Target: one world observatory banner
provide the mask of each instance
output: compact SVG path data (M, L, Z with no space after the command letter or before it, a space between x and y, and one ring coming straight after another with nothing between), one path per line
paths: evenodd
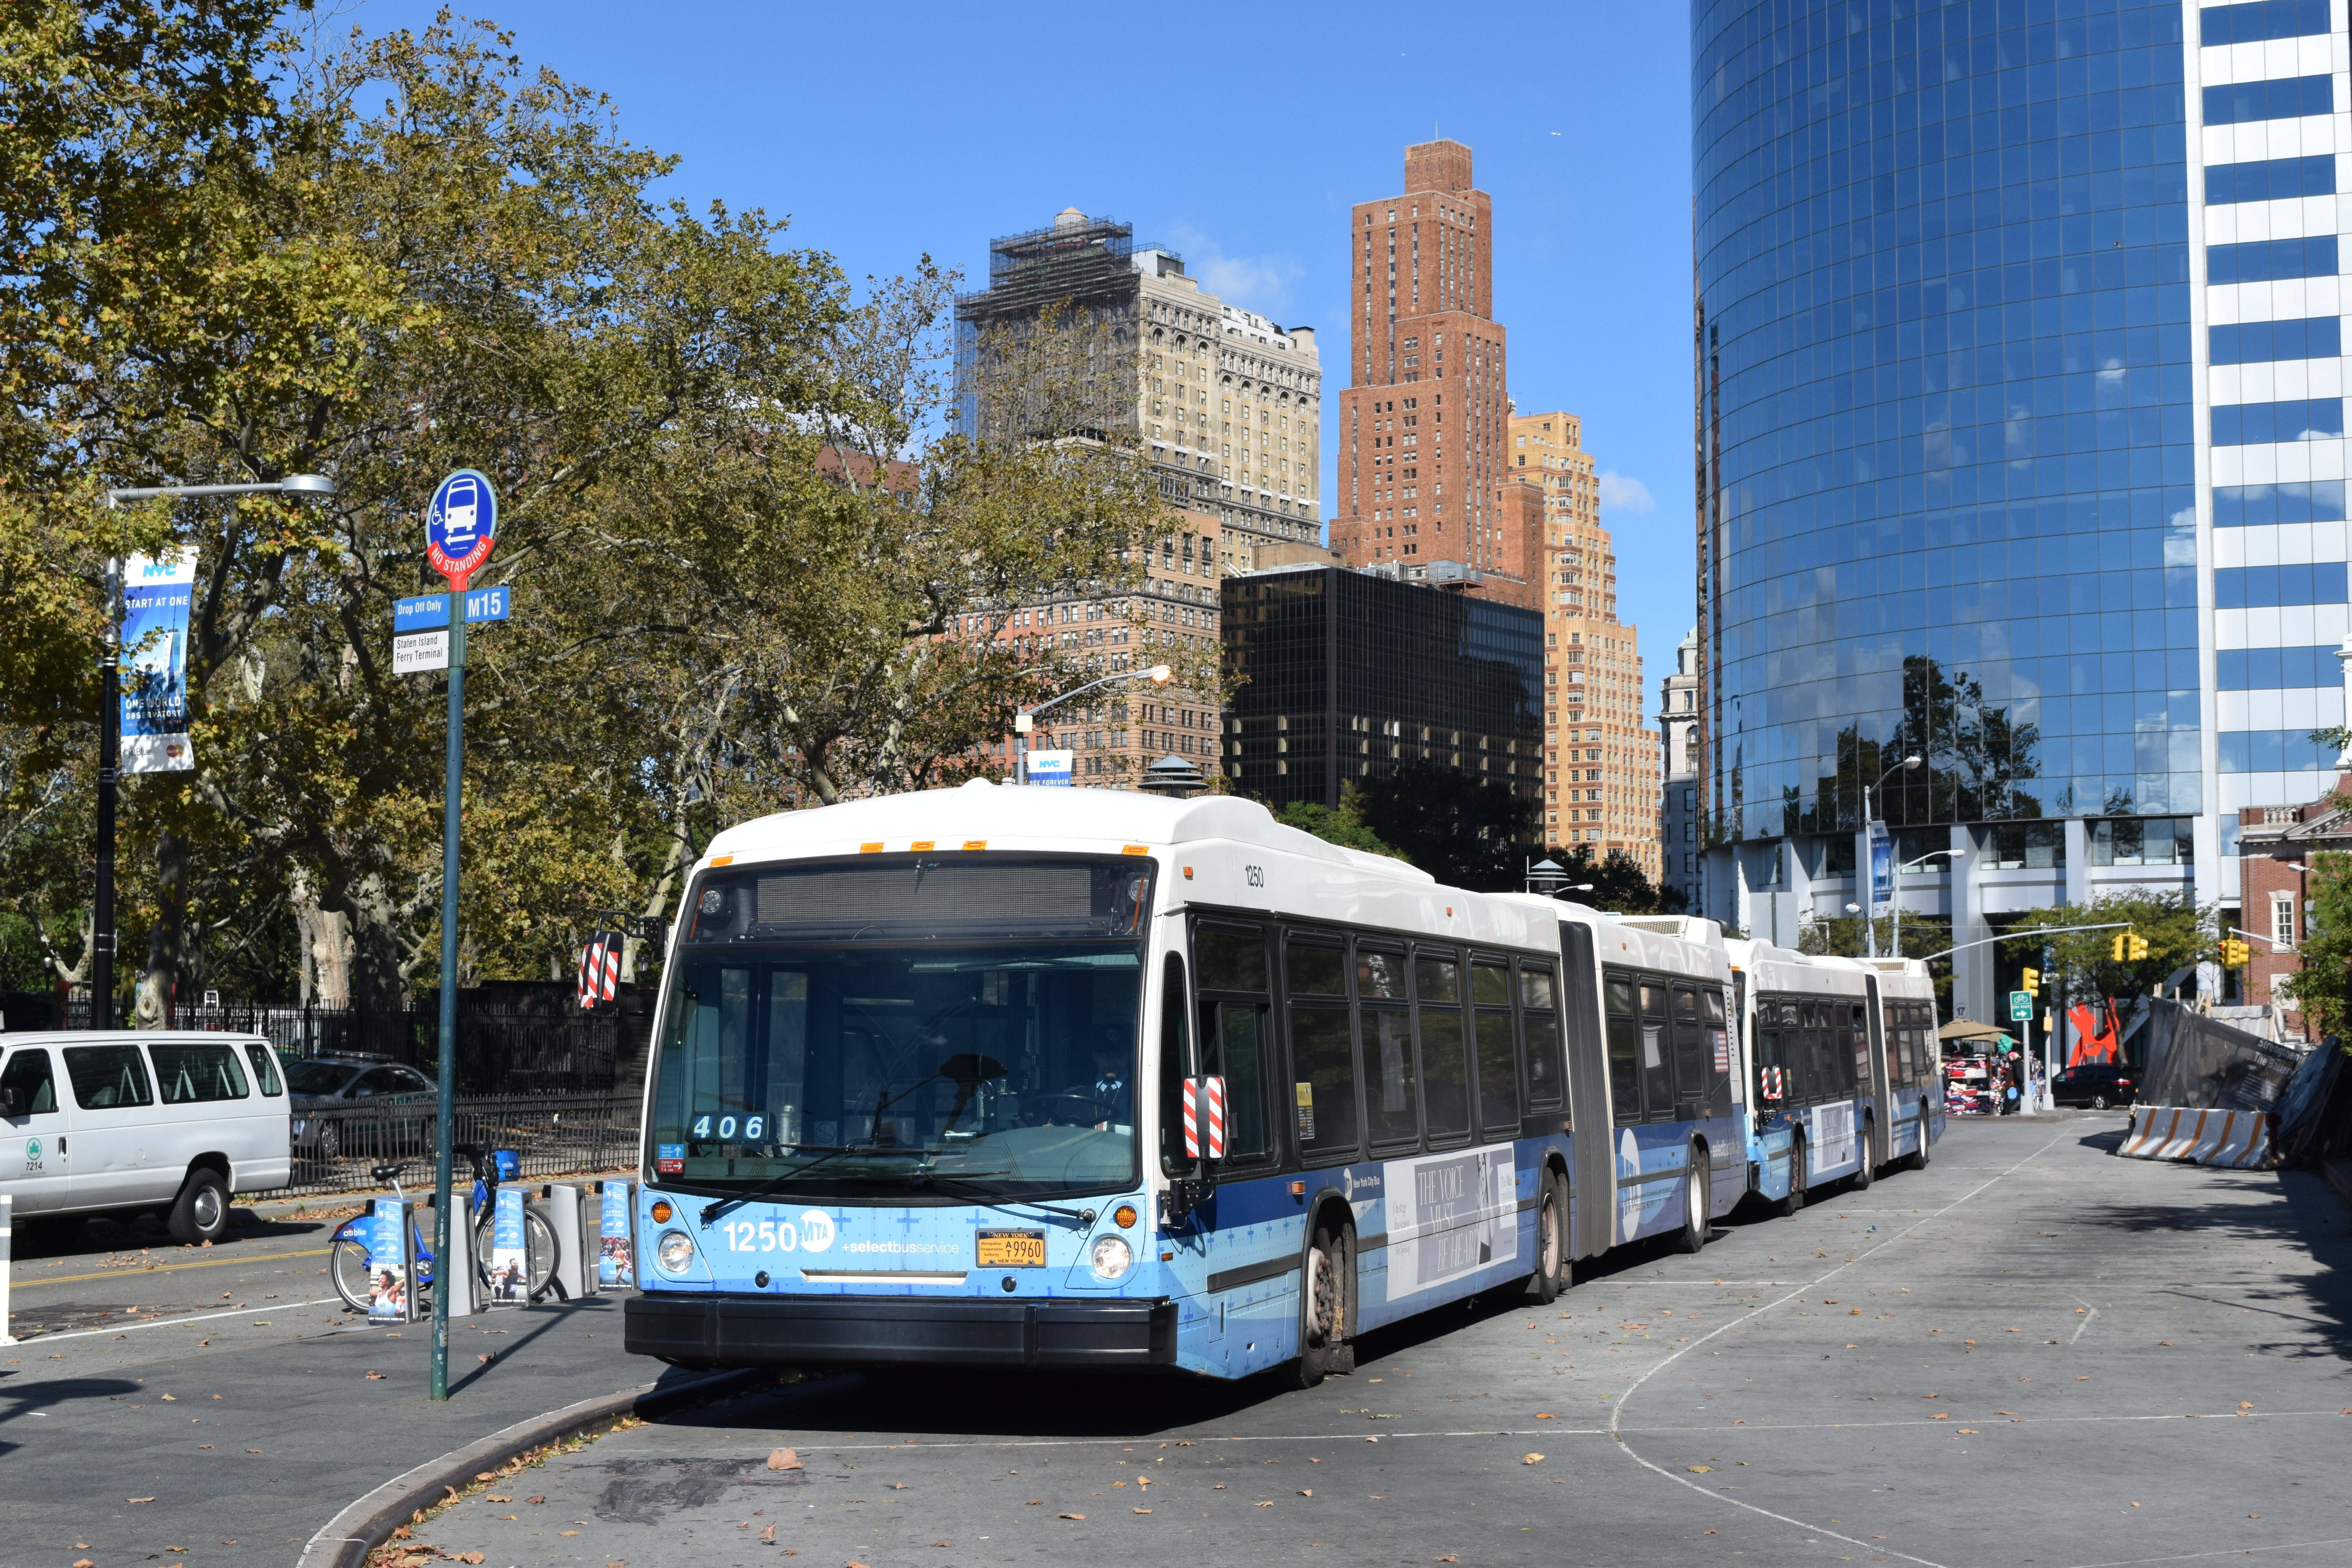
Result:
M194 765L187 710L187 646L196 553L190 548L157 557L133 556L126 563L123 580L121 689L121 768L124 774L191 770Z

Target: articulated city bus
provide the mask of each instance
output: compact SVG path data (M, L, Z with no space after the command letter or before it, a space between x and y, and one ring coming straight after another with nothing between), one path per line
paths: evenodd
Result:
M1278 825L1255 802L977 784L766 817L723 833L696 869L671 943L647 1092L637 1295L625 1307L629 1350L694 1366L918 1363L1168 1369L1230 1378L1284 1366L1302 1384L1350 1366L1359 1332L1498 1286L1557 1295L1580 1256L1670 1232L1690 1249L1754 1184L1752 1090L1738 1034L1731 951L1706 921L1678 935L1527 895L1476 895Z

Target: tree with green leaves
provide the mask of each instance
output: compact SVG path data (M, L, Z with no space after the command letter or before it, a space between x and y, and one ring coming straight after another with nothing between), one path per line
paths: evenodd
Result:
M1442 763L1409 760L1382 774L1356 783L1356 816L1377 837L1444 884L1479 891L1518 890L1523 885L1524 863L1529 857L1536 807L1502 782L1485 780Z
M2039 949L2049 954L2049 963L2041 965L2049 983L2074 998L2145 996L2184 967L2219 958L2218 911L2211 906L2199 907L2191 891L2110 893L2081 905L2056 906L2026 911L2010 930L2004 946L2013 958ZM2147 941L2147 955L2142 960L2114 958L2115 938L2135 934ZM2081 929L2118 924L2128 926L2128 931Z
M2295 973L2280 977L2273 986L2282 1002L2304 1015L2305 1037L2318 1040L2341 1037L2352 1017L2352 856L2331 850L2315 854L2307 881L2304 935L2296 952L2301 965ZM2338 796L2336 805L2352 804Z
M1278 821L1344 847L1404 860L1409 858L1381 838L1362 819L1358 784L1351 781L1342 784L1340 803L1337 807L1325 806L1319 803L1292 802L1277 816Z
M1567 847L1549 847L1537 858L1549 858L1563 868L1570 889L1590 882L1591 891L1571 891L1563 896L1580 903L1610 912L1632 914L1666 914L1685 912L1688 901L1681 890L1652 882L1634 861L1622 855L1595 856L1588 844Z

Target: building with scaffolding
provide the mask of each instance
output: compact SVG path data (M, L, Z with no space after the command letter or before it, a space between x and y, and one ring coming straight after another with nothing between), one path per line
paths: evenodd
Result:
M1315 539L1319 535L1319 409L1322 374L1312 329L1286 328L1202 289L1170 247L1136 243L1130 225L1070 208L1048 227L991 241L988 289L956 300L958 405L963 428L985 438L1019 435L1044 438L1094 432L1134 441L1161 475L1163 492L1178 508L1215 519L1224 552L1247 565L1260 545ZM1069 325L1074 360L1052 388L1003 386L1011 349L1049 321ZM1031 354L1021 363L1052 366L1055 356Z

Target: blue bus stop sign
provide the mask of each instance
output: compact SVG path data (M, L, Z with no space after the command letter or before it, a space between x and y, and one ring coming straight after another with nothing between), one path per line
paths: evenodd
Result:
M467 588L470 575L487 562L496 541L497 500L490 481L478 471L467 468L454 471L442 480L432 499L427 516L427 553L430 565L461 593Z

